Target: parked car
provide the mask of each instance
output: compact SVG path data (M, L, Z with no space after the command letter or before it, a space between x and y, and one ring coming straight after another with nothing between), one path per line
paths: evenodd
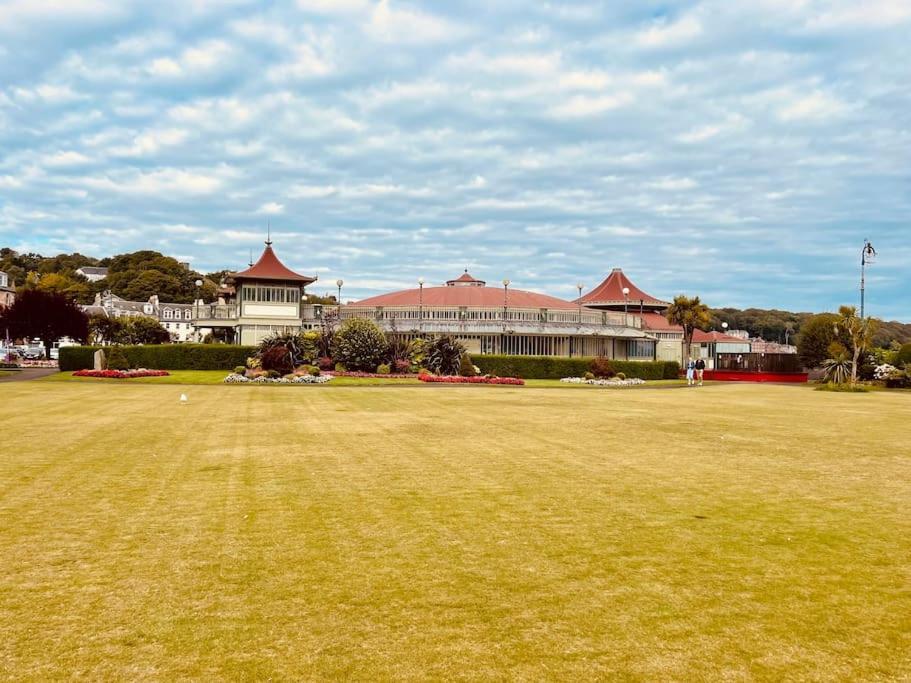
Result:
M28 346L23 355L26 360L41 360L45 358L45 353L44 348L37 346Z

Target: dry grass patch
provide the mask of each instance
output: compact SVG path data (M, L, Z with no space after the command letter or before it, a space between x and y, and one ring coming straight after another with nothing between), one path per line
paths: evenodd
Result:
M0 463L0 670L12 678L337 678L378 679L401 678L883 679L911 677L911 461L905 424L910 394L841 395L780 386L708 386L695 390L586 391L530 388L299 388L289 391L213 386L189 387L190 405L178 405L180 386L34 382L3 386L4 456Z

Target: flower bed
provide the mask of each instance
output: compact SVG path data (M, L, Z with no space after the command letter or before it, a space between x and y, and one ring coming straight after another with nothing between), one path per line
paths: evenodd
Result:
M521 386L525 384L523 379L511 377L499 377L477 376L472 377L456 376L441 376L426 374L422 374L417 377L421 382L436 383L475 384L488 384Z
M343 372L331 371L328 374L332 376L339 377L368 378L395 379L412 379L419 378L419 374L415 373L386 373L386 374L362 372L348 371Z
M332 377L328 375L313 376L308 374L304 375L297 375L292 380L284 377L274 378L270 378L266 376L260 376L252 379L241 374L231 373L224 379L224 383L241 384L249 383L266 384L322 384L331 381Z
M571 384L584 384L597 386L618 387L642 385L646 383L645 380L637 378L618 379L614 378L608 379L587 379L580 377L567 377L560 380L561 382Z
M86 377L116 379L125 379L145 377L155 377L170 376L169 372L161 370L154 370L139 369L126 371L116 370L81 370L73 373L73 377Z
M38 368L58 368L58 360L29 360L23 359L18 362L19 367Z

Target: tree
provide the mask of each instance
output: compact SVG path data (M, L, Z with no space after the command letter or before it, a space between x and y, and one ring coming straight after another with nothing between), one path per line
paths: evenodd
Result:
M432 340L426 346L424 359L426 367L434 373L440 375L455 375L459 374L461 359L467 352L464 346L454 338L448 335L443 335Z
M823 313L813 316L802 325L797 340L798 357L805 368L815 368L820 367L822 363L830 357L829 348L832 343L839 340L836 324L839 316L831 313Z
M91 342L97 344L117 344L122 343L124 330L123 321L118 318L113 318L103 314L96 314L89 317L89 334Z
M129 318L123 321L121 343L128 344L162 344L171 342L170 333L162 326L157 319L144 316L138 316Z
M711 323L711 318L708 307L700 301L698 296L691 298L684 295L679 295L674 298L673 304L669 305L666 316L669 323L682 326L684 333L685 356L690 356L693 336L695 329L704 329L709 327Z
M88 318L72 300L61 294L42 291L37 289L27 289L20 292L12 305L0 311L0 330L8 330L10 335L15 338L40 338L45 345L46 357L50 358L50 351L53 343L66 336L84 343L88 335Z
M343 364L347 369L372 372L387 358L387 341L383 332L373 320L354 318L344 321L332 339L332 356L334 360Z
M839 310L838 319L836 323L837 329L845 332L850 338L852 347L851 368L851 384L856 385L859 359L864 352L870 348L878 321L873 318L866 317L862 318L858 317L854 306L841 306Z

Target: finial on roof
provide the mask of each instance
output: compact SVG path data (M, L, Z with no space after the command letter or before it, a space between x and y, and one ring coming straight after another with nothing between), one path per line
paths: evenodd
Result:
M266 243L265 241L266 246L271 246L272 243L271 238L271 221L267 221L267 238Z
M251 267L253 266L253 252L252 248L250 248L249 261L248 265Z

